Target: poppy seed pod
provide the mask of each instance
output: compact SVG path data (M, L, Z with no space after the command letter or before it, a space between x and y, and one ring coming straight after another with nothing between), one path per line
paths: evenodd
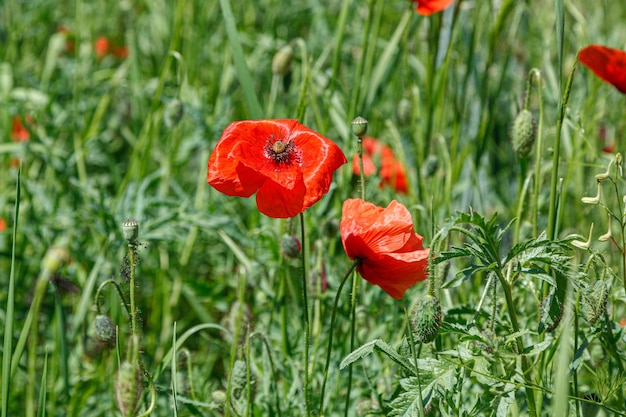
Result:
M94 321L95 337L97 341L106 347L112 347L115 345L116 337L116 327L110 318L106 315L97 315Z
M135 243L138 236L139 223L136 219L130 218L125 221L122 226L123 230L124 238L130 243Z
M524 108L517 116L514 121L511 134L512 136L512 145L514 150L518 155L519 157L524 158L528 157L531 151L535 141L535 132L534 119L532 113L528 110Z
M117 407L121 414L125 416L129 414L129 411L136 412L143 390L143 383L139 367L134 366L128 362L123 362L117 372L114 385L115 389L115 398Z
M419 299L414 304L409 314L411 327L417 340L423 343L428 343L434 341L438 334L443 322L443 318L440 304L438 299L434 296L427 294Z
M291 45L287 44L280 49L274 56L272 62L272 72L276 75L280 76L284 76L289 73L294 55L294 51Z
M362 138L367 132L368 125L368 121L364 118L360 116L358 116L351 122L352 128L353 133L359 138Z

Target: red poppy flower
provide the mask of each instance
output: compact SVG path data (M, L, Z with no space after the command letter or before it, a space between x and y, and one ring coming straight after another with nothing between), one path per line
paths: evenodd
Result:
M381 170L380 171L380 176L382 180L380 184L381 189L385 185L392 186L397 192L404 193L408 193L408 184L404 168L400 162L396 158L390 147L371 137L365 136L363 139L363 167L365 176L369 176L376 173L376 167L372 158L380 157ZM358 155L355 155L352 162L354 175L360 175L359 162Z
M343 245L348 257L353 260L358 259L357 269L363 278L372 284L377 285L395 299L401 299L408 288L412 287L416 282L426 280L429 250L422 247L423 237L414 232L411 215L407 208L395 200L391 202L387 208L381 208L360 199L348 199L343 203L342 218L340 228Z
M94 46L95 53L97 58L100 59L106 56L109 51L109 40L105 36L101 36L96 39Z
M129 54L129 50L127 46L114 46L111 51L111 53L115 58L119 59L123 59L127 58Z
M4 232L6 230L7 226L7 224L5 220L1 217L0 218L0 232Z
M424 16L427 16L444 10L452 4L454 0L413 0L413 3L415 3L417 13Z
M208 166L207 182L219 191L230 196L249 197L256 192L256 200L259 211L267 216L277 218L286 218L295 216L314 204L329 190L333 172L346 162L345 156L339 147L329 139L301 124L297 120L280 119L276 120L251 120L231 123L223 133L209 159Z
M591 45L582 49L578 56L579 61L584 65L590 69L599 77L603 80L611 84L621 92L626 94L626 52L621 50L599 45Z
M12 119L12 125L11 138L13 141L20 142L28 141L30 137L30 133L26 127L23 124L20 117L16 115ZM29 122L29 118L27 115L26 121Z

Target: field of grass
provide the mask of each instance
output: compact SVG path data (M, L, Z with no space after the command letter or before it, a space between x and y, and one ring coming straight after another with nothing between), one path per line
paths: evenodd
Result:
M623 1L457 0L446 10L423 17L408 0L258 0L31 1L3 0L0 7L0 316L2 327L2 416L422 416L626 416L626 191L620 145L624 143L626 96L577 61L577 51L591 43L626 49L626 5ZM328 193L293 219L272 218L260 213L255 199L224 195L207 183L207 163L226 127L239 120L295 119L339 145L348 161L334 172ZM410 211L415 229L430 250L428 278L415 284L398 300L360 276L343 248L341 226L343 202L358 197L384 208L395 199ZM378 170L363 182L352 166L361 148L351 122L359 115L367 120L367 134L389 147L406 174L406 189L385 178L381 153L371 157ZM520 157L511 146L514 121L524 108L530 111L534 122L523 126L535 140L528 157ZM393 270L382 279L394 282Z

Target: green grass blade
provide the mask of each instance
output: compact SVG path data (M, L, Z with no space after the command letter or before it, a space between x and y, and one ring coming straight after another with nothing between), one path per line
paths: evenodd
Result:
M220 0L220 4L229 42L231 47L235 68L240 81L246 103L249 116L252 119L262 119L263 113L260 104L256 95L251 74L246 64L244 55L231 6L229 0Z
M563 61L564 39L564 7L563 0L555 0L556 29L557 52L558 56L558 66L557 70L559 90L559 96L562 92L562 75Z
M37 417L45 417L46 415L47 382L47 376L48 354L48 349L46 348L42 373L42 377L40 387L38 402L38 406Z
M15 289L15 262L16 240L20 201L21 185L21 166L17 172L16 197L14 215L14 222L12 236L12 249L10 273L7 300L4 341L3 346L2 375L2 417L6 417L8 412L8 407L11 377L11 362L13 347L13 340Z

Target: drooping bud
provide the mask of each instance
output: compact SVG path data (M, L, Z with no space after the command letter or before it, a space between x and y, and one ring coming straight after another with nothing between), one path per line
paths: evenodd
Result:
M280 76L284 76L289 73L294 55L294 51L291 45L287 44L280 49L274 56L272 62L272 72L276 75Z
M293 258L297 257L300 253L301 249L301 244L299 240L295 235L291 234L284 234L281 241L281 250L283 254L286 258Z
M48 249L43 259L41 266L42 270L47 270L50 274L54 274L58 272L62 265L69 261L69 253L66 247L58 246L53 246Z
M593 231L594 224L592 223L590 227L589 237L588 237L587 241L583 241L576 239L572 241L571 242L572 245L580 249L586 250L590 248Z
M442 310L438 299L434 296L427 294L419 299L412 307L410 313L410 323L415 336L417 340L423 343L428 343L434 341L438 334L443 322Z
M139 227L139 222L133 218L129 218L122 225L124 237L129 243L136 243L138 235Z
M528 109L523 109L517 116L514 121L511 133L512 139L512 145L514 150L518 155L519 157L524 158L528 157L531 151L535 141L535 129L533 115Z
M95 317L94 323L95 337L97 341L106 347L111 348L115 346L116 340L116 327L112 320L106 315L99 315Z
M165 108L163 118L165 124L167 128L171 129L177 125L180 121L184 113L184 107L182 101L177 98L174 98L168 102Z
M609 293L607 285L604 281L596 281L593 287L582 291L581 303L583 315L585 319L589 324L594 325L607 310L608 298Z
M367 132L368 125L368 121L364 118L360 116L358 116L351 122L352 126L352 132L360 139L364 137Z
M127 416L130 410L133 414L137 409L143 390L143 383L141 373L139 367L135 368L130 362L123 362L117 372L114 385L115 389L115 398L117 407L122 415Z
M598 179L597 184L597 192L595 197L585 197L581 198L581 202L585 204L589 204L594 205L599 204L601 197L601 183Z

